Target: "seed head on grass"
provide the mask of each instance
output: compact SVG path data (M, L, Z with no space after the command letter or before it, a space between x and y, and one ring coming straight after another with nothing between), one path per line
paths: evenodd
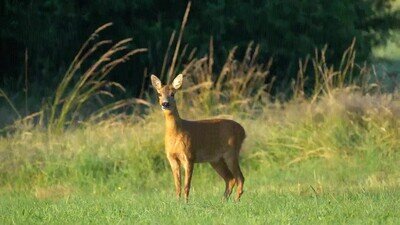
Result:
M113 24L107 23L96 30L83 45L75 57L56 90L52 105L50 107L50 115L48 121L48 132L60 131L71 123L82 107L91 97L98 95L102 95L113 96L111 92L104 89L106 87L115 87L124 90L123 86L117 83L108 81L104 78L118 65L127 61L131 56L147 51L143 48L130 50L128 46L132 39L130 38L124 39L109 47L87 68L82 73L75 84L72 78L79 75L78 71L80 71L83 63L96 53L100 52L100 47L108 46L113 42L110 40L95 41L101 32Z

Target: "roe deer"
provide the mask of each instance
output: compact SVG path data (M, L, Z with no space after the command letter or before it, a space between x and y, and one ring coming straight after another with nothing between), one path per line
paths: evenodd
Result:
M243 142L245 138L245 130L240 124L232 120L222 119L216 119L193 121L184 120L180 118L174 97L175 92L182 86L183 76L184 75L180 74L173 80L172 85L167 85L163 86L161 82L156 76L152 75L151 80L152 84L158 93L159 101L165 117L166 122L165 145L165 150L173 173L177 197L179 198L181 194L181 183L180 168L182 165L185 171L184 188L185 201L187 202L189 194L194 163L210 162L211 165L224 180L226 184L224 196L226 200L230 195L235 184L237 184L237 194L235 199L239 200L243 192L244 178L239 165L239 153Z

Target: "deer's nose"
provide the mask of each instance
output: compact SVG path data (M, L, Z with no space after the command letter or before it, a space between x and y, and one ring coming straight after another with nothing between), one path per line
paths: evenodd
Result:
M163 102L161 105L166 108L168 108L170 106L169 102Z

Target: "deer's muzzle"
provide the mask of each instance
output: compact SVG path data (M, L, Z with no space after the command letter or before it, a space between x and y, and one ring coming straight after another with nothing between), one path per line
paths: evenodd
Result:
M170 103L168 102L162 102L162 104L161 105L163 110L169 109L170 105Z

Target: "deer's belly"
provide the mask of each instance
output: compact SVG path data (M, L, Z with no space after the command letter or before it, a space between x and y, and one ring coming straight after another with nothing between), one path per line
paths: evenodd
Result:
M195 162L199 163L208 162L213 162L217 161L223 156L223 152L210 152L205 150L203 151L196 151L195 158Z

